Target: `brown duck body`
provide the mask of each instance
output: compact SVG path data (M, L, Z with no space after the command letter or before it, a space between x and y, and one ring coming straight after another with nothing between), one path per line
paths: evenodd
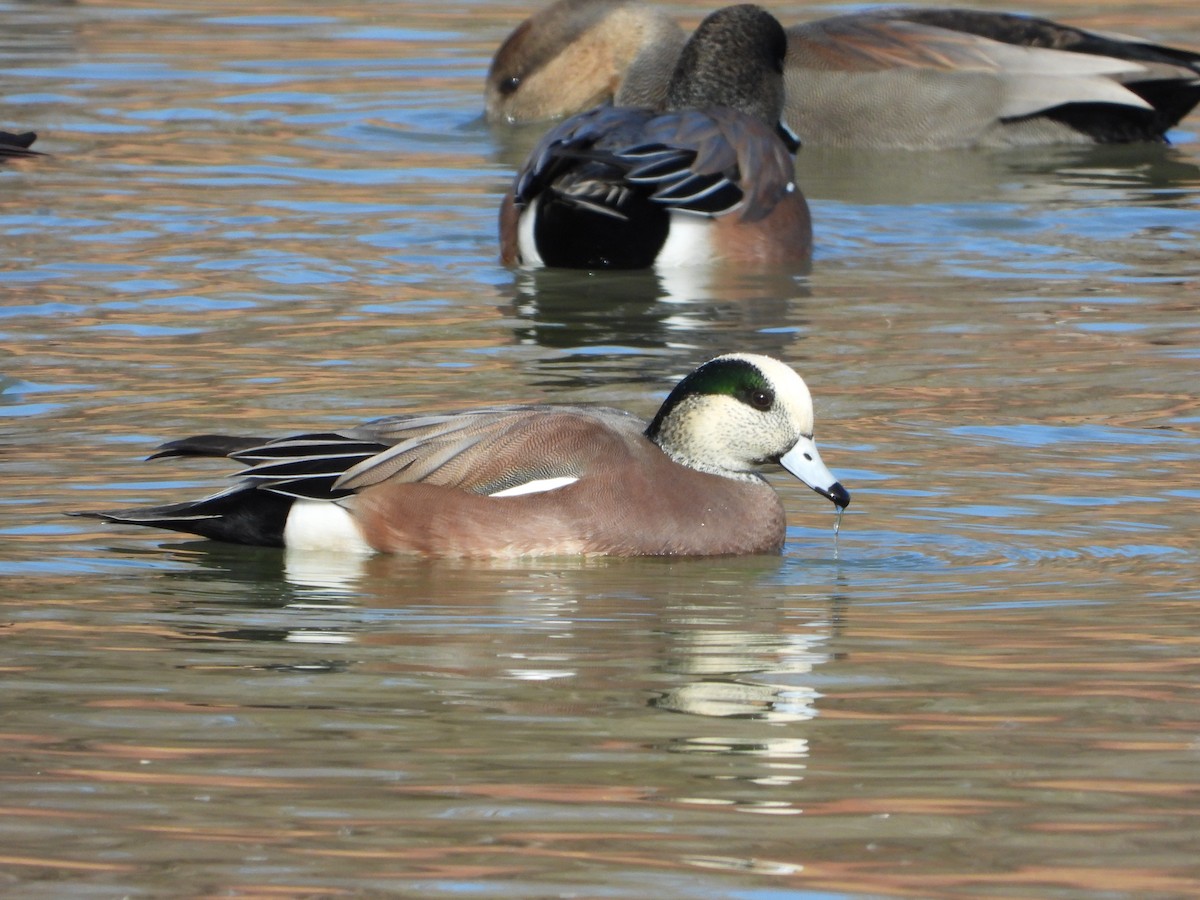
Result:
M812 231L808 207L794 177L794 142L780 124L784 94L782 70L787 44L781 25L760 7L743 5L722 9L706 18L673 60L661 91L583 112L552 128L532 150L500 208L500 244L503 263L591 269L702 265L714 261L807 265L811 255Z
M500 207L501 260L505 265L532 264L595 269L704 264L720 260L759 264L807 264L812 252L812 222L807 202L795 183L793 155L769 126L727 107L660 113L630 107L599 107L552 128L533 150ZM647 147L657 148L661 156L674 155L673 171L667 179L643 178Z
M529 415L517 434L508 431L504 451L520 458L570 460L569 464L542 471L574 474L545 477L578 477L578 481L555 490L497 498L477 491L490 489L475 472L470 483L453 486L386 481L358 492L349 507L372 547L380 552L448 556L605 555L712 555L780 552L785 534L785 512L774 490L763 479L739 480L697 471L674 461L644 435L646 423L615 410L570 409Z

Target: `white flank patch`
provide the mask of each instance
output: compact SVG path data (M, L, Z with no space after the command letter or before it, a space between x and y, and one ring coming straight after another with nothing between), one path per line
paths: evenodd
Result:
M508 488L489 495L494 498L501 497L510 497L552 491L572 484L580 479L576 477L565 476L552 478L538 479Z
M544 263L538 252L534 235L534 224L542 199L540 195L520 214L518 221L518 251L521 264L527 266L543 266Z
M334 502L297 499L290 509L284 530L284 545L289 550L319 551L367 554L376 552L366 542L358 526L348 511Z
M712 242L712 230L715 223L709 217L672 212L667 238L655 261L656 266L666 267L679 266L693 266L711 262L714 256L714 248Z

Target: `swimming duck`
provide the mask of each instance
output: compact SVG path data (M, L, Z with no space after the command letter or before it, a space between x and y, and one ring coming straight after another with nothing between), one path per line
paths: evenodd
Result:
M848 14L790 26L785 71L786 121L805 146L886 147L918 149L1068 143L1157 142L1200 102L1200 54L1135 38L1091 32L1042 18L966 9L888 8ZM559 118L612 98L619 105L653 104L663 93L687 36L663 10L631 0L561 0L528 18L499 46L484 88L488 120L515 123Z
M538 555L724 555L780 552L785 536L785 513L778 497L758 470L778 464L842 509L851 497L821 460L813 436L813 406L807 385L793 369L771 357L731 353L708 361L678 383L650 423L614 408L556 405L502 406L438 415L400 415L346 430L313 432L277 439L204 434L165 444L151 457L224 456L248 466L232 488L199 500L159 506L77 514L109 521L168 529L236 543L287 547L292 550L401 553L433 557L508 557Z
M779 22L759 7L748 4L721 9L706 18L680 52L663 97L652 106L600 106L553 127L534 148L500 207L501 259L506 264L595 269L626 269L706 263L716 259L770 263L807 263L811 255L811 222L806 201L794 182L794 138L780 123L783 101L782 70L787 41Z

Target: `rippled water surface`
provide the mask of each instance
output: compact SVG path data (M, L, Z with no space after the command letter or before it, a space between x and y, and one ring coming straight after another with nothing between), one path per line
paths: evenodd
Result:
M682 284L648 275L514 274L496 264L495 207L533 132L492 132L479 121L481 81L493 47L528 9L511 3L0 2L0 129L37 130L48 157L0 169L3 520L0 524L0 889L19 897L328 896L672 898L943 897L1173 897L1200 894L1200 452L1200 118L1185 120L1171 146L1003 153L801 153L798 171L816 220L817 254L810 277L723 272ZM855 496L835 542L830 506L793 481L774 475L792 523L782 558L479 563L315 560L66 518L65 512L193 497L220 482L222 467L141 460L158 441L204 431L286 432L402 411L538 400L601 402L649 415L682 372L727 349L769 352L793 362L813 386L823 456ZM1200 48L1200 20L1191 1L1132 7L1058 4L1038 12ZM788 22L849 7L776 7Z

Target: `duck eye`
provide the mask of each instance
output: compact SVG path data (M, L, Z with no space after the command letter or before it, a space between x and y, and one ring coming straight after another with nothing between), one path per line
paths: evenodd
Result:
M507 96L515 93L521 83L521 76L514 75L500 82L498 89L501 94Z
M774 395L772 391L764 389L759 389L750 392L748 399L750 405L754 408L761 411L766 411L770 409L774 402Z

